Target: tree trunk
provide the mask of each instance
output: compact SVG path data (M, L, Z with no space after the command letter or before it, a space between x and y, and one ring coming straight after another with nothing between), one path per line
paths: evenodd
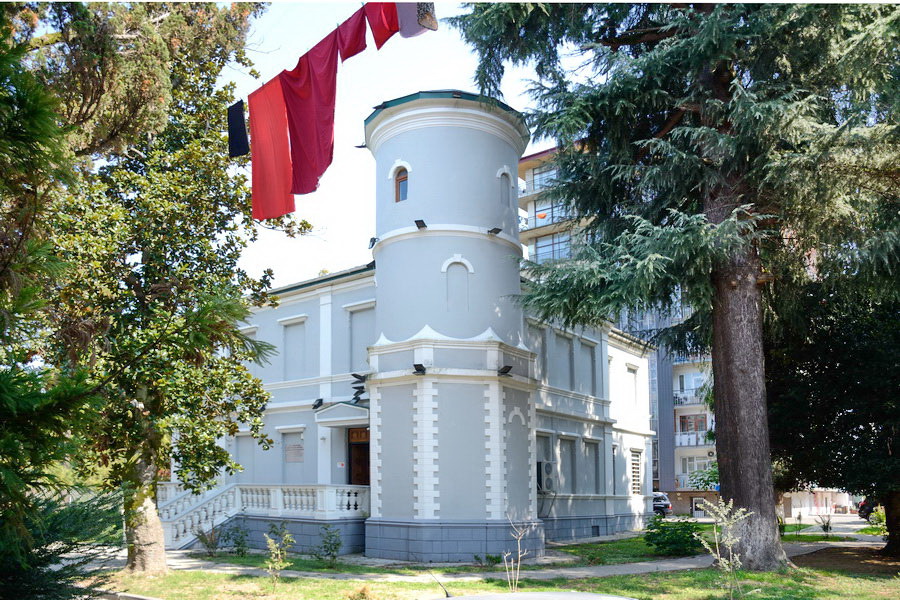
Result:
M882 500L885 510L888 539L887 545L882 549L882 553L889 556L900 557L900 490L896 490L885 493Z
M155 460L142 458L133 467L131 475L126 482L125 497L125 529L127 549L126 571L158 574L167 572L164 531L157 511L156 498L157 469ZM155 456L155 452L150 451L145 453ZM148 445L155 446L149 439Z
M773 570L786 566L787 560L778 534L769 443L765 389L761 294L757 281L761 270L756 248L749 248L712 272L714 291L712 316L713 326L712 360L714 383L714 412L721 496L725 501L733 500L736 507L742 507L751 512L751 516L743 521L737 534L741 538L736 549L745 568L758 571ZM712 222L721 222L728 207L719 205L710 215Z

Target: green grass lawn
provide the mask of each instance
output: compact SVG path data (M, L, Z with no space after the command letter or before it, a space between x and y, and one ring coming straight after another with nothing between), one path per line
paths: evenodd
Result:
M785 524L785 533L791 533L804 530L813 526L811 524L794 523L790 524Z
M170 600L234 600L248 598L271 600L347 600L348 595L368 585L368 600L406 600L443 597L442 590L433 582L403 582L344 580L309 578L283 580L274 590L267 578L180 571L157 577L145 577L117 574L111 586L118 590ZM852 575L843 573L808 569L796 569L780 573L741 573L743 591L755 600L841 600L852 597L856 600L884 600L900 597L900 578L895 577ZM628 596L642 600L715 600L728 597L720 586L720 575L712 569L621 576L598 579L536 581L523 579L519 591L580 591ZM457 581L442 577L442 582L454 596L506 591L506 581Z
M577 556L580 564L588 565L617 564L659 559L668 557L656 553L652 547L648 545L642 536L607 542L580 544L558 547L555 549Z
M857 533L867 535L885 535L886 531L884 527L878 526L874 526L870 525L858 530Z

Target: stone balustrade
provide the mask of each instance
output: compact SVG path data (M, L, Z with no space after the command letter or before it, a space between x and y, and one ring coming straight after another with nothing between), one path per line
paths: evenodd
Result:
M240 514L276 518L304 518L320 520L329 520L367 517L369 512L369 486L319 484L305 485L275 485L231 484L199 495L187 494L194 497L194 502L179 502L179 498L160 507L160 516L163 522L167 548L183 548L196 539L197 530L207 531Z

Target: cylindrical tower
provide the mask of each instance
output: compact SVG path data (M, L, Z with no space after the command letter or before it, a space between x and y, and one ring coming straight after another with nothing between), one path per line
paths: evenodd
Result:
M523 317L514 297L520 292L517 190L517 164L530 136L520 115L504 104L467 93L449 90L418 93L381 104L366 121L366 144L376 158L376 330L381 336L368 352L372 374L367 382L370 398L372 516L367 522L366 544L368 556L427 561L471 560L473 554L498 554L512 545L507 516L530 527L527 543L532 555L543 550L543 535L534 513L534 450L533 356L523 345Z

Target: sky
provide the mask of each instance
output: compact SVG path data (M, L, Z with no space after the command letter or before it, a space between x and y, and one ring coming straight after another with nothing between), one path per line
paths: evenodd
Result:
M364 142L363 121L380 102L424 90L452 88L476 92L473 80L477 59L456 30L441 21L438 31L411 38L393 37L378 51L369 36L367 50L338 66L334 159L315 193L295 197L296 217L308 220L315 227L312 233L292 239L278 232L262 229L258 240L245 251L240 265L252 276L259 276L264 269L271 268L275 271L274 286L280 287L317 276L323 270L334 272L367 263L373 259L367 243L374 234L374 160L369 150L354 148ZM293 69L299 57L361 7L361 3L327 2L276 2L259 18L253 22L248 42L248 53L261 77L255 80L244 68L228 67L222 79L235 82L235 96L246 100L249 94L284 69ZM527 69L508 69L502 88L504 102L521 111L532 104L525 93L530 75ZM457 3L437 2L436 12L439 19L466 12ZM553 146L549 141L533 142L525 154Z

